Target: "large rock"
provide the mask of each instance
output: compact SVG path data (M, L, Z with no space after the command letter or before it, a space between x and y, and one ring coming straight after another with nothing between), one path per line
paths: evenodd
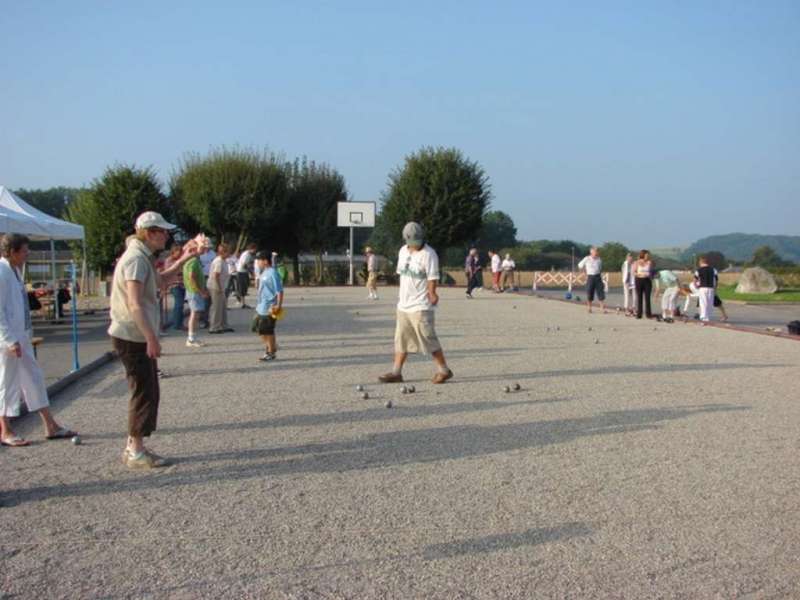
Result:
M775 293L778 288L776 281L771 273L759 267L745 269L740 278L736 289L736 293L759 293L768 294Z

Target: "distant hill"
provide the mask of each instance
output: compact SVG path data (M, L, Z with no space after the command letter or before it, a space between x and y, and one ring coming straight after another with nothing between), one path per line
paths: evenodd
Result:
M732 233L723 235L710 236L697 241L687 248L683 254L684 260L691 260L692 256L698 254L709 251L718 251L723 253L726 257L736 261L746 261L752 258L754 250L761 246L767 245L773 248L783 259L792 261L800 264L800 236L787 236Z
M687 249L685 245L679 247L655 247L650 249L651 254L661 257L678 261L682 261L684 253Z

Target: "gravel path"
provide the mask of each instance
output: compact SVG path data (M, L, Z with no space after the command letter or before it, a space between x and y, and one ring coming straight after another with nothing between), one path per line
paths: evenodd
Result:
M119 462L124 437L127 391L118 362L103 368L62 394L54 407L61 420L82 431L85 443L40 442L38 421L27 416L17 428L38 441L30 448L0 450L0 598L795 598L800 596L800 406L797 389L800 343L695 325L642 323L615 315L588 315L578 306L529 297L486 295L467 302L461 289L444 290L436 324L456 379L440 387L430 384L431 364L418 356L405 369L416 394L373 383L390 365L394 311L389 289L380 302L366 303L361 289L290 290L286 319L279 324L279 361L261 365L256 338L246 332L250 311L230 310L236 334L206 337L207 347L190 351L179 337L164 338L161 424L151 446L176 462L158 473L129 473ZM372 397L363 401L353 387L363 383ZM523 390L506 394L502 388L516 382Z

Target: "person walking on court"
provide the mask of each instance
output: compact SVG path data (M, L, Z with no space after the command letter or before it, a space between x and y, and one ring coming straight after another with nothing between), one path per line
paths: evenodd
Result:
M493 250L489 250L490 262L490 268L492 275L492 288L495 293L501 293L500 285L500 281L502 270L500 256Z
M249 308L246 302L246 298L248 290L250 278L250 273L253 268L254 260L257 249L256 243L250 243L239 257L237 264L237 286L236 295L242 309Z
M262 251L255 254L255 262L260 274L257 289L258 289L256 311L253 327L255 333L260 336L265 345L265 353L259 360L263 362L271 361L276 359L277 346L275 332L275 326L281 311L284 295L284 288L280 277L271 263L271 259L268 253Z
M590 249L590 254L583 258L577 265L578 269L585 270L587 277L587 308L589 313L592 313L592 305L596 294L604 313L606 312L604 283L602 279L602 260L599 255L599 249L593 245Z
M652 318L651 304L652 284L652 279L654 272L654 266L649 251L644 249L639 252L639 257L634 264L635 290L636 292L636 318L641 320L643 312L648 319Z
M22 277L22 270L29 254L29 238L19 234L7 234L0 239L0 316L0 445L12 447L29 446L30 442L14 433L10 423L10 417L19 416L19 405L23 399L29 412L38 412L44 428L45 438L51 440L70 438L78 434L56 422L49 408L49 400L42 371L36 359L32 342L32 327L28 296Z
M479 274L481 269L477 248L471 248L466 258L465 265L465 272L467 279L467 286L466 295L470 300L472 297L472 293L475 289L480 287Z
M514 274L516 266L514 261L509 253L507 253L501 264L501 267L503 275L501 290L504 292L510 279L509 289L513 291L516 289L514 278Z
M416 222L409 222L403 227L402 236L406 243L399 251L396 271L400 278L399 296L396 314L395 347L394 358L392 370L378 378L381 383L403 382L402 370L409 352L419 352L431 354L437 370L432 380L433 384L442 384L453 377L453 373L449 368L435 330L435 309L439 301L437 286L439 275L439 260L436 251L424 242L424 228Z
M148 211L138 217L135 224L135 235L128 238L127 245L114 270L110 307L111 324L108 330L113 347L124 366L131 394L128 407L128 439L123 455L123 463L131 469L149 469L166 465L167 461L144 446L144 438L148 437L156 430L160 396L157 361L162 351L158 336L159 326L159 314L157 298L159 275L154 268L153 255L164 248L170 231L176 227L156 212ZM199 251L195 242L188 242L180 259L161 273L166 275L181 268L186 261L195 257Z
M365 256L367 271L367 280L366 285L368 293L368 298L372 300L378 300L377 286L378 268L378 264L377 257L370 246L365 247Z

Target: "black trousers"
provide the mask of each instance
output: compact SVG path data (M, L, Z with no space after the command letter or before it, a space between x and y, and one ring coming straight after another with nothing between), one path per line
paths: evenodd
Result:
M480 271L477 271L468 277L467 294L471 294L474 289L480 287L479 275Z
M644 307L647 318L652 318L651 306L652 280L648 277L635 277L635 287L637 302L637 318L642 318L643 305Z

